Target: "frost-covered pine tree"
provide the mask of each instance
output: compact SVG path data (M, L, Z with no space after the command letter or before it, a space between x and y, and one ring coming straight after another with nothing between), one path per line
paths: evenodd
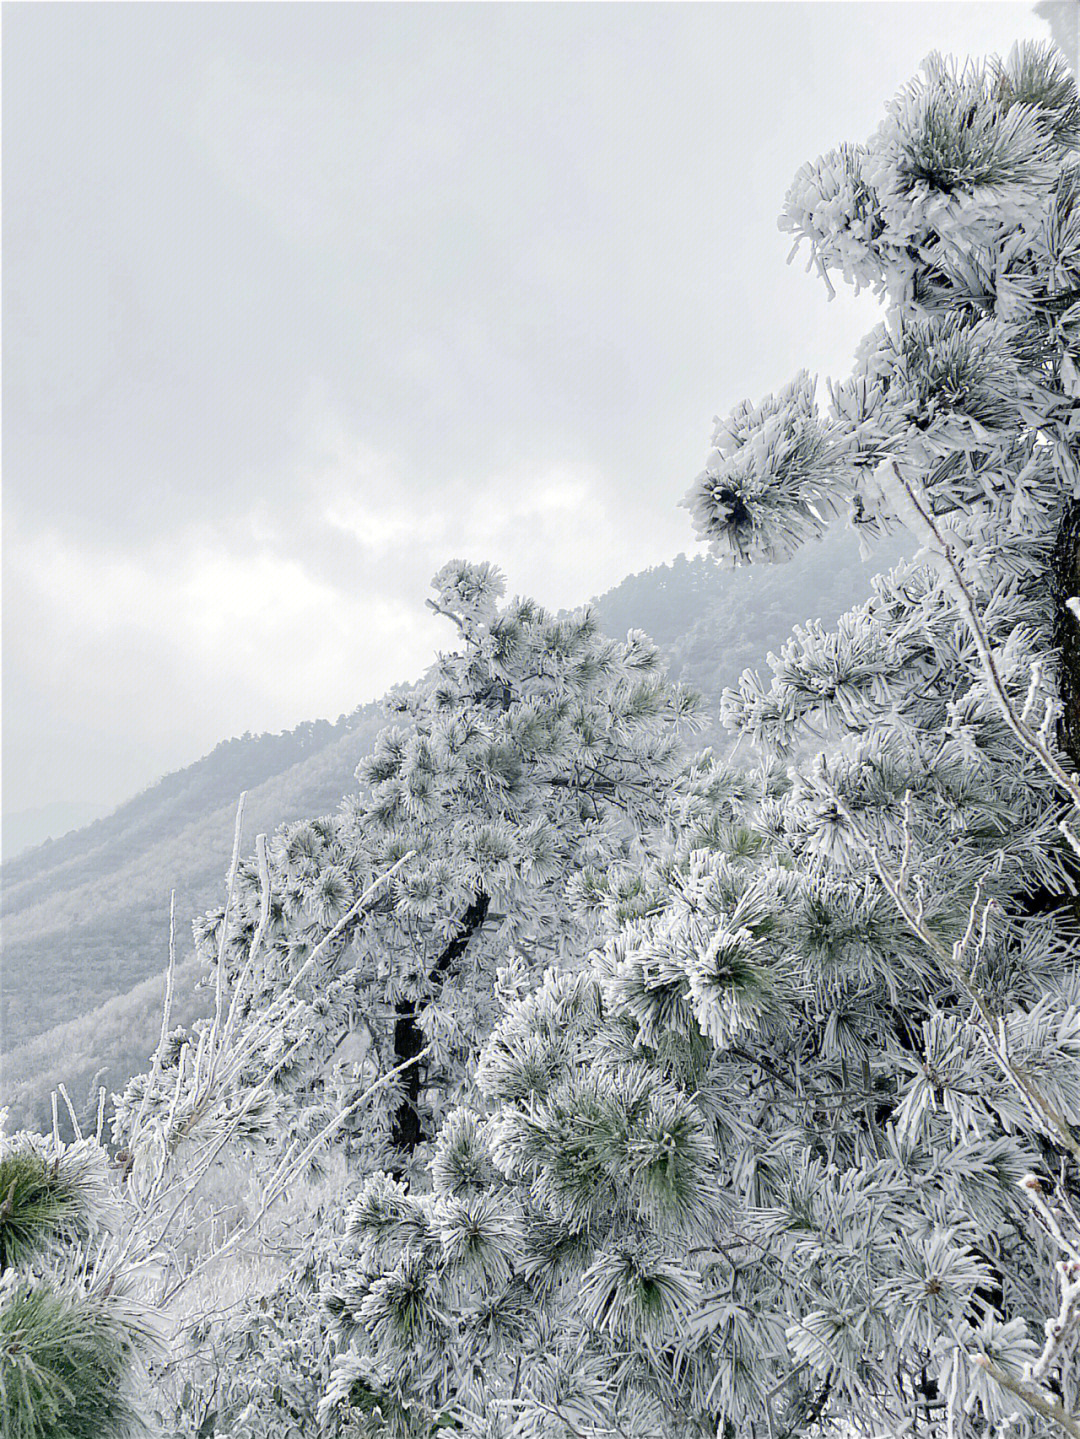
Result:
M679 727L693 715L694 698L663 680L656 648L639 632L618 643L601 636L590 610L557 619L527 599L501 605L503 578L491 565L453 562L436 575L434 607L453 624L457 643L419 686L396 695L399 722L386 730L358 771L361 786L336 815L287 826L236 868L226 904L195 927L217 996L216 1015L190 1035L173 1035L152 1072L133 1082L119 1107L114 1134L128 1149L136 1177L206 1120L210 1086L232 1144L220 1158L249 1152L241 1177L292 1173L297 1156L343 1161L344 1182L385 1170L406 1184L424 1184L432 1139L451 1109L472 1095L472 1067L506 1000L530 992L548 967L579 969L598 938L609 871L622 873L632 891L650 852L663 845L672 819L667 785L680 763ZM200 1322L194 1348L222 1374L217 1433L289 1433L291 1424L311 1423L326 1332L314 1285L335 1244L296 1224L278 1273L282 1284L210 1335ZM261 1379L246 1360L251 1349L275 1354ZM310 1166L291 1175L298 1190L312 1177ZM141 1138L129 1146L129 1128L138 1121Z
M1077 812L1075 679L1060 657L1074 605L1080 331L1080 111L1075 84L1052 50L1020 45L1006 61L959 67L932 56L865 145L845 145L798 173L781 219L822 277L872 289L884 302L884 320L862 343L853 375L820 399L808 375L718 423L707 468L688 498L699 534L736 563L782 560L845 511L868 537L902 521L923 549L829 632L809 624L725 699L725 720L760 766L755 776L705 758L686 787L687 819L672 849L644 854L634 897L616 880L605 897L606 935L587 968L551 968L542 984L510 1001L479 1058L473 1096L441 1118L429 1180L388 1172L369 1178L348 1212L349 1241L327 1297L344 1342L321 1412L350 1435L427 1436L446 1430L495 1439L597 1435L771 1439L851 1434L977 1439L1080 1433L1077 1327L1080 1320L1080 986L1077 973Z
M549 964L572 968L589 949L591 887L613 862L636 866L666 816L664 783L680 759L679 724L693 716L695 697L665 683L656 648L639 632L622 644L602 637L589 610L558 620L527 599L500 608L503 578L491 565L452 562L435 577L433 607L456 625L459 647L443 656L425 681L390 700L401 721L387 728L357 772L361 787L334 816L287 826L239 871L231 902L197 926L197 938L212 972L221 962L224 993L237 999L238 1024L259 1023L263 1038L242 1076L245 1085L272 1071L276 1129L313 1124L347 1104L373 1076L403 1070L359 1121L354 1146L366 1166L411 1173L420 1149L466 1081L468 1061L497 1016L495 989L526 991ZM355 901L379 876L393 870L391 881L360 911ZM287 1022L267 1023L287 992L293 1002Z

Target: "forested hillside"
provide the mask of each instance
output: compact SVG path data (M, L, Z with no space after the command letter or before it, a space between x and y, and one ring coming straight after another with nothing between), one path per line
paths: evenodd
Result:
M107 805L60 801L17 811L4 811L0 836L4 855L12 861L29 850L89 826L109 812Z
M4 1090L15 1119L44 1123L50 1090L61 1081L83 1102L97 1083L117 1086L143 1064L156 1038L168 944L170 891L176 889L176 943L181 960L191 953L191 920L217 902L228 863L237 797L247 791L245 833L270 832L286 821L335 810L342 796L356 789L354 770L387 720L383 705L370 704L335 722L315 721L283 734L248 735L223 742L196 764L166 777L101 821L17 858L0 870L5 910L3 1008ZM603 631L615 637L642 628L663 648L672 678L686 681L706 697L704 743L715 737L718 696L744 669L784 642L794 625L815 617L829 623L867 593L870 575L899 557L901 546L892 540L864 564L851 533L839 527L785 565L735 573L707 558L677 559L634 575L594 601ZM200 1010L200 996L187 996L191 1016ZM195 970L185 971L187 995Z
M714 712L721 694L748 667L760 668L769 650L779 648L795 626L813 618L829 625L865 595L870 576L897 563L911 539L895 537L880 542L869 561L861 562L853 533L838 525L817 542L800 551L785 565L750 567L737 572L703 556L691 560L682 554L672 562L629 577L596 601L604 631L617 637L632 627L643 627L667 655L669 676L699 690Z
M121 857L176 833L182 825L203 819L223 798L242 789L253 789L318 753L380 714L378 705L369 705L335 721L317 720L280 734L245 735L221 742L206 756L182 770L170 773L106 817L8 861L3 868L4 894L9 913L56 891L57 882L66 889L94 880L114 868Z

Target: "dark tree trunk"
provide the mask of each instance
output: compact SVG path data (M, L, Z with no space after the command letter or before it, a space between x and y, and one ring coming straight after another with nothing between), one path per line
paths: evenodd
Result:
M1056 734L1057 744L1080 769L1080 623L1066 607L1066 601L1080 593L1080 503L1072 502L1067 507L1057 535L1048 577L1048 584L1054 607L1052 639L1060 654L1059 694L1062 711ZM1080 912L1075 890L1061 893L1061 887L1031 886L1020 903L1024 916L1055 914L1067 909L1076 917ZM1072 875L1076 889L1080 891L1080 870L1066 847L1063 858Z
M489 896L481 890L461 919L458 934L450 942L436 962L433 974L444 974L450 971L452 966L464 953L473 935L480 929L487 915L490 902Z
M404 1073L405 1096L396 1112L391 1135L392 1142L397 1149L411 1153L423 1138L417 1110L420 1086L419 1065L414 1063ZM395 1063L400 1064L418 1055L423 1047L423 1035L416 1021L417 1006L415 1001L405 1000L397 1004L398 1019L395 1025Z
M404 1077L405 1095L396 1113L391 1135L393 1145L405 1154L411 1154L424 1137L418 1114L420 1083L419 1065L415 1064L406 1069ZM437 983L450 972L484 922L490 903L489 895L481 891L462 916L457 933L437 959L431 975L432 980ZM400 1064L418 1055L424 1047L424 1036L416 1018L428 1001L402 1000L396 1006L397 1020L395 1026L395 1063Z
M1052 569L1052 589L1055 606L1055 641L1061 653L1060 695L1063 708L1059 737L1062 747L1076 765L1080 768L1080 622L1066 609L1066 600L1080 594L1080 504L1074 502L1068 508L1058 534Z

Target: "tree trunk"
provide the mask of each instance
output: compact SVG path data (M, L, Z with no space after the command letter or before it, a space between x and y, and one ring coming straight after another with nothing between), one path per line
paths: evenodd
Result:
M405 1073L405 1096L396 1112L391 1137L393 1145L405 1154L411 1154L425 1137L420 1124L418 1109L420 1086L419 1065L413 1064ZM488 894L480 891L461 919L457 933L437 959L431 974L432 981L440 981L464 953L473 936L479 931L487 915L490 901ZM396 1006L397 1020L395 1026L395 1063L400 1064L418 1055L424 1047L424 1036L416 1018L429 1001L402 1000Z
M1055 611L1055 642L1059 648L1061 657L1060 693L1063 709L1058 740L1075 765L1080 769L1080 623L1066 607L1066 600L1080 594L1080 503L1074 502L1068 507L1057 537L1051 577Z

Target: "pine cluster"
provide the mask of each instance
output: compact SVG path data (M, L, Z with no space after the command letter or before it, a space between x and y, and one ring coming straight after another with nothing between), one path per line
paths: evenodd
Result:
M24 1132L0 1139L0 1430L7 1439L131 1439L145 1432L136 1402L145 1360L157 1352L159 1336L151 1313L134 1296L130 1275L108 1281L101 1263L120 1218L105 1151L94 1139L65 1146Z
M327 1151L312 1141L341 1115L333 1138L353 1180L384 1170L410 1186L423 1186L434 1140L454 1106L478 1098L472 1077L479 1045L496 1025L504 1000L531 991L550 965L570 973L584 964L602 929L601 890L614 872L632 889L649 853L667 843L671 806L666 792L684 761L678 733L695 722L696 696L664 680L657 648L638 631L619 642L602 637L590 609L556 619L528 599L502 604L503 579L491 566L453 562L435 577L433 607L455 626L457 644L419 685L391 697L395 718L358 769L359 788L334 815L285 827L237 867L227 904L195 925L209 983L228 997L228 1014L171 1034L154 1071L132 1082L117 1108L113 1137L134 1150L135 1180L167 1151L175 1164L221 1133L245 1154L244 1171L281 1174L310 1149L310 1162L292 1180L298 1188L323 1167ZM264 1294L235 1333L219 1325L212 1340L200 1329L184 1373L227 1375L253 1333L268 1347L289 1346L284 1316L297 1313L296 1272L315 1273L319 1239L298 1225L276 1289ZM284 1432L302 1414L279 1377L297 1365L281 1358L258 1406ZM251 1371L245 1367L224 1382L219 1421L246 1424L253 1408ZM309 1282L303 1322L313 1334L316 1373L330 1341L318 1329L319 1299ZM210 1128L205 1081L217 1065L217 1094Z

